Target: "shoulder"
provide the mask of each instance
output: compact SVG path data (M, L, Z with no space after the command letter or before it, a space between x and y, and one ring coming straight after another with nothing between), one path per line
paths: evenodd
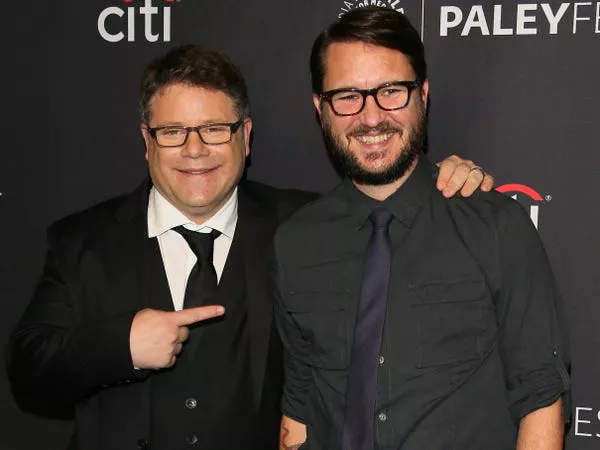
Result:
M516 233L527 231L536 231L526 210L519 202L504 194L495 191L487 192L477 191L471 196L466 198L457 196L451 199L445 199L438 191L432 194L432 205L439 210L444 210L448 212L458 230L481 231L491 231L498 237L509 232Z
M348 218L348 209L347 204L342 194L341 185L330 192L314 198L300 207L283 222L279 227L276 233L276 242L281 242L287 240L295 241L307 239L311 239L316 235L322 234L324 228L328 229L337 225L340 221Z
M311 201L318 197L318 193L292 189L285 189L277 188L263 183L252 181L244 180L239 183L239 190L250 199L260 204L262 207L272 211L278 217L280 221L285 219L301 207Z
M458 195L448 201L449 206L453 209L458 210L469 210L476 214L485 215L501 215L518 216L525 213L525 209L519 202L508 196L495 190L488 192L477 191L469 197L463 197ZM436 191L436 197L440 198L444 201L443 197L440 193Z
M147 194L139 192L147 189L144 187L131 193L123 194L107 199L85 209L67 216L50 225L48 229L48 235L50 239L56 239L60 240L71 239L79 240L91 236L103 234L119 225L122 219L132 215L145 212L144 207L139 204L145 203L147 210ZM125 213L123 217L118 216L121 211ZM146 198L140 198L143 194ZM134 201L138 199L142 201Z

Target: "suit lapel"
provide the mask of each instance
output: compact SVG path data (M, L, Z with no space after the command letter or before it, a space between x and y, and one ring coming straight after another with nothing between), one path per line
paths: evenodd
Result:
M165 310L173 310L173 304L158 243L156 238L149 239L147 221L148 196L151 186L149 178L129 196L125 199L114 215L120 223L118 227L118 237L115 241L115 255L113 263L123 274L127 274L127 288L123 290L125 296L135 309L151 308ZM127 414L138 425L134 427L141 436L149 436L150 431L151 411L150 379L135 386L130 384L129 396L130 400L123 404L131 407Z
M142 309L146 307L163 310L173 310L173 304L158 243L156 238L149 239L147 221L148 196L151 186L151 181L147 180L135 190L122 204L116 211L116 218L120 222L118 230L120 236L115 243L115 252L120 256L115 259L115 263L122 272L131 276L131 300L136 308Z
M273 214L247 195L240 188L238 224L236 228L236 235L239 230L240 245L244 246L243 268L246 285L248 314L248 334L250 350L250 361L254 396L258 407L260 403L264 381L271 329L273 303L272 298L271 269L272 239L277 223Z

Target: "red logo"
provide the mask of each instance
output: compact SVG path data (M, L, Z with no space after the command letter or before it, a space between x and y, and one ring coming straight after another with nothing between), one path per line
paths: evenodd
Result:
M538 228L539 222L539 209L542 202L551 200L551 196L547 195L545 198L536 190L524 184L505 184L496 188L497 191L508 195L519 202L524 206L529 208L530 216L531 219L536 228Z

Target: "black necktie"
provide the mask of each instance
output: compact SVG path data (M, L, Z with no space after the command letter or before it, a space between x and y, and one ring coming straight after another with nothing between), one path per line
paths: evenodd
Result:
M189 230L182 226L179 226L172 229L182 235L197 258L197 262L193 267L188 278L184 300L183 307L187 308L206 305L211 296L214 295L217 288L217 277L212 260L213 258L214 240L221 234L218 230L213 230L209 233L202 233Z
M375 446L375 435L374 430L378 364L387 302L391 263L391 247L389 233L389 225L393 217L386 208L376 207L369 217L373 227L366 253L361 291L358 307L353 345L347 383L345 415L343 430L342 450L373 450Z

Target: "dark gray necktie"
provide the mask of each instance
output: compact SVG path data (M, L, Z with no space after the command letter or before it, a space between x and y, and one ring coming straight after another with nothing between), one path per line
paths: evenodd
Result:
M184 300L183 307L187 308L206 305L208 300L213 296L217 288L217 277L212 260L213 258L214 240L221 234L218 230L213 230L209 233L202 233L189 230L182 226L179 226L172 229L182 235L197 258L197 262L193 267L188 278Z
M346 403L342 442L342 450L373 450L375 446L375 436L374 429L378 366L387 302L391 263L391 247L389 233L389 226L393 216L386 208L376 207L369 217L373 227L366 253L361 291L358 305L357 316L346 391Z

